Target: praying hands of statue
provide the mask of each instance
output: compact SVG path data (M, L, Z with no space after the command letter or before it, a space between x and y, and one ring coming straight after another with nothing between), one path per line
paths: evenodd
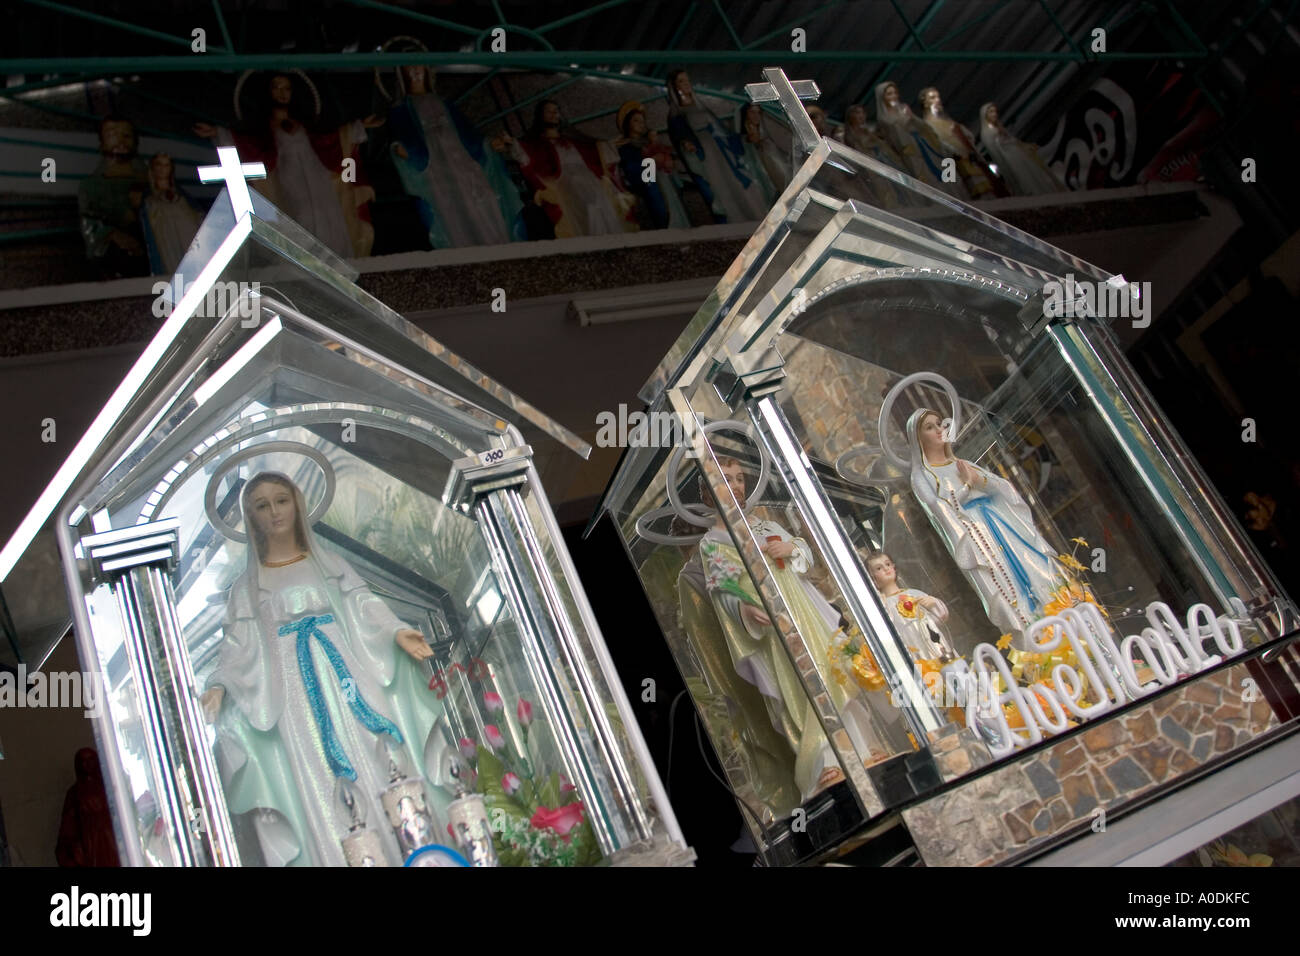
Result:
M376 128L385 124L386 119L376 114L371 114L363 119L362 123L365 128Z
M405 159L409 158L409 153L403 145L399 143L395 143L392 148L394 153L400 158L405 160Z
M976 470L966 461L958 459L956 464L958 475L965 484L973 488L976 482L980 477Z
M497 152L503 152L515 142L513 138L507 133L503 132L489 141L490 148Z
M743 621L748 625L755 628L759 628L768 626L772 623L770 619L761 609L749 604L741 604L740 613Z
M193 125L193 131L199 136L207 139L211 139L216 137L218 131L216 127L211 124L201 122Z
M405 628L398 631L395 639L398 646L417 662L431 658L433 654L433 650L426 642L423 634L417 630Z
M770 557L777 559L784 559L789 557L794 553L795 549L793 542L784 540L765 542L760 549Z

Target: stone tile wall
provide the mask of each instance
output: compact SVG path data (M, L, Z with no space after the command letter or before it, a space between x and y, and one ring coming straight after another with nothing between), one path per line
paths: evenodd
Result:
M1166 784L1279 725L1267 701L1243 691L1244 663L1185 683L1124 716L1094 721L1095 725L1019 761L1012 757L1008 765L903 812L904 819L926 865L992 865L1094 819L1094 808L1114 811L1136 796Z

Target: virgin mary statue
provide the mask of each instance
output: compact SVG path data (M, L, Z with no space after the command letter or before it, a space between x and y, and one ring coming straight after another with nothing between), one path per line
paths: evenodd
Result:
M951 443L944 441L944 428L939 413L922 407L909 416L906 427L910 456L910 476L912 491L956 562L978 594L989 620L1011 638L1017 650L1032 651L1025 634L1030 624L1044 616L1044 607L1053 600L1053 592L1068 582L1054 550L1035 527L1030 509L1010 482L978 466L954 456Z
M398 767L423 767L423 747L438 715L435 702L414 664L433 654L420 632L403 624L343 558L319 546L310 527L300 489L284 474L263 471L247 483L240 497L249 543L247 566L229 591L218 663L201 701L210 720L218 715L217 754L231 815L257 810L252 822L265 858L270 865L345 865L341 842L360 821L379 833L390 865L403 862L377 799Z

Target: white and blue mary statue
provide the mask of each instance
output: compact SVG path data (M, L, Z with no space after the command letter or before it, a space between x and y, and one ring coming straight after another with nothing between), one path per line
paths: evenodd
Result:
M310 529L301 492L288 476L264 471L247 483L240 497L249 541L247 567L230 589L218 662L203 699L209 713L218 708L217 753L230 814L250 814L264 858L269 865L345 865L341 842L358 816L381 835L390 865L403 862L377 796L389 783L394 754L400 767L423 768L423 747L441 710L415 663L432 655L421 634L401 621L342 557L321 547ZM339 796L346 789L356 804L350 809Z
M1016 649L1030 651L1025 632L1030 624L1044 616L1044 607L1053 600L1053 592L1067 581L1054 551L1035 526L1030 509L1011 482L983 468L954 456L951 444L944 440L944 426L938 412L923 408L915 411L906 422L912 491L954 559L981 598L988 619L1005 634L1011 634Z

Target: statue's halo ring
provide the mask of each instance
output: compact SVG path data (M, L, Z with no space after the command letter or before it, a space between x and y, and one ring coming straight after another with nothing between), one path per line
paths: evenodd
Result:
M758 450L760 455L760 472L758 481L752 493L746 497L750 505L744 513L750 513L760 500L768 482L770 465L769 457L765 449L755 439L752 425L736 420L727 419L712 422L701 427L701 431L706 435L714 431L726 429L743 433ZM712 527L715 508L707 508L707 515L696 515L684 506L676 487L678 474L684 457L685 447L680 445L673 450L667 463L666 488L669 499L678 516L688 523L706 529Z
M942 387L949 399L951 407L951 427L950 434L955 438L960 430L960 404L956 390L950 381L938 373L930 371L919 371L906 376L894 385L888 392L881 406L878 422L878 432L882 452L891 463L902 469L910 469L911 462L898 456L891 446L888 427L893 406L905 388L920 381L929 381Z
M321 499L307 517L307 526L311 526L324 517L332 503L336 488L335 471L327 457L319 450L303 443L291 441L272 441L255 444L234 453L217 468L207 483L204 496L204 506L207 517L212 526L229 539L241 543L247 543L247 533L231 526L219 513L216 506L216 497L219 484L226 473L245 461L264 455L278 453L294 453L310 459L321 469L325 479L325 488Z

